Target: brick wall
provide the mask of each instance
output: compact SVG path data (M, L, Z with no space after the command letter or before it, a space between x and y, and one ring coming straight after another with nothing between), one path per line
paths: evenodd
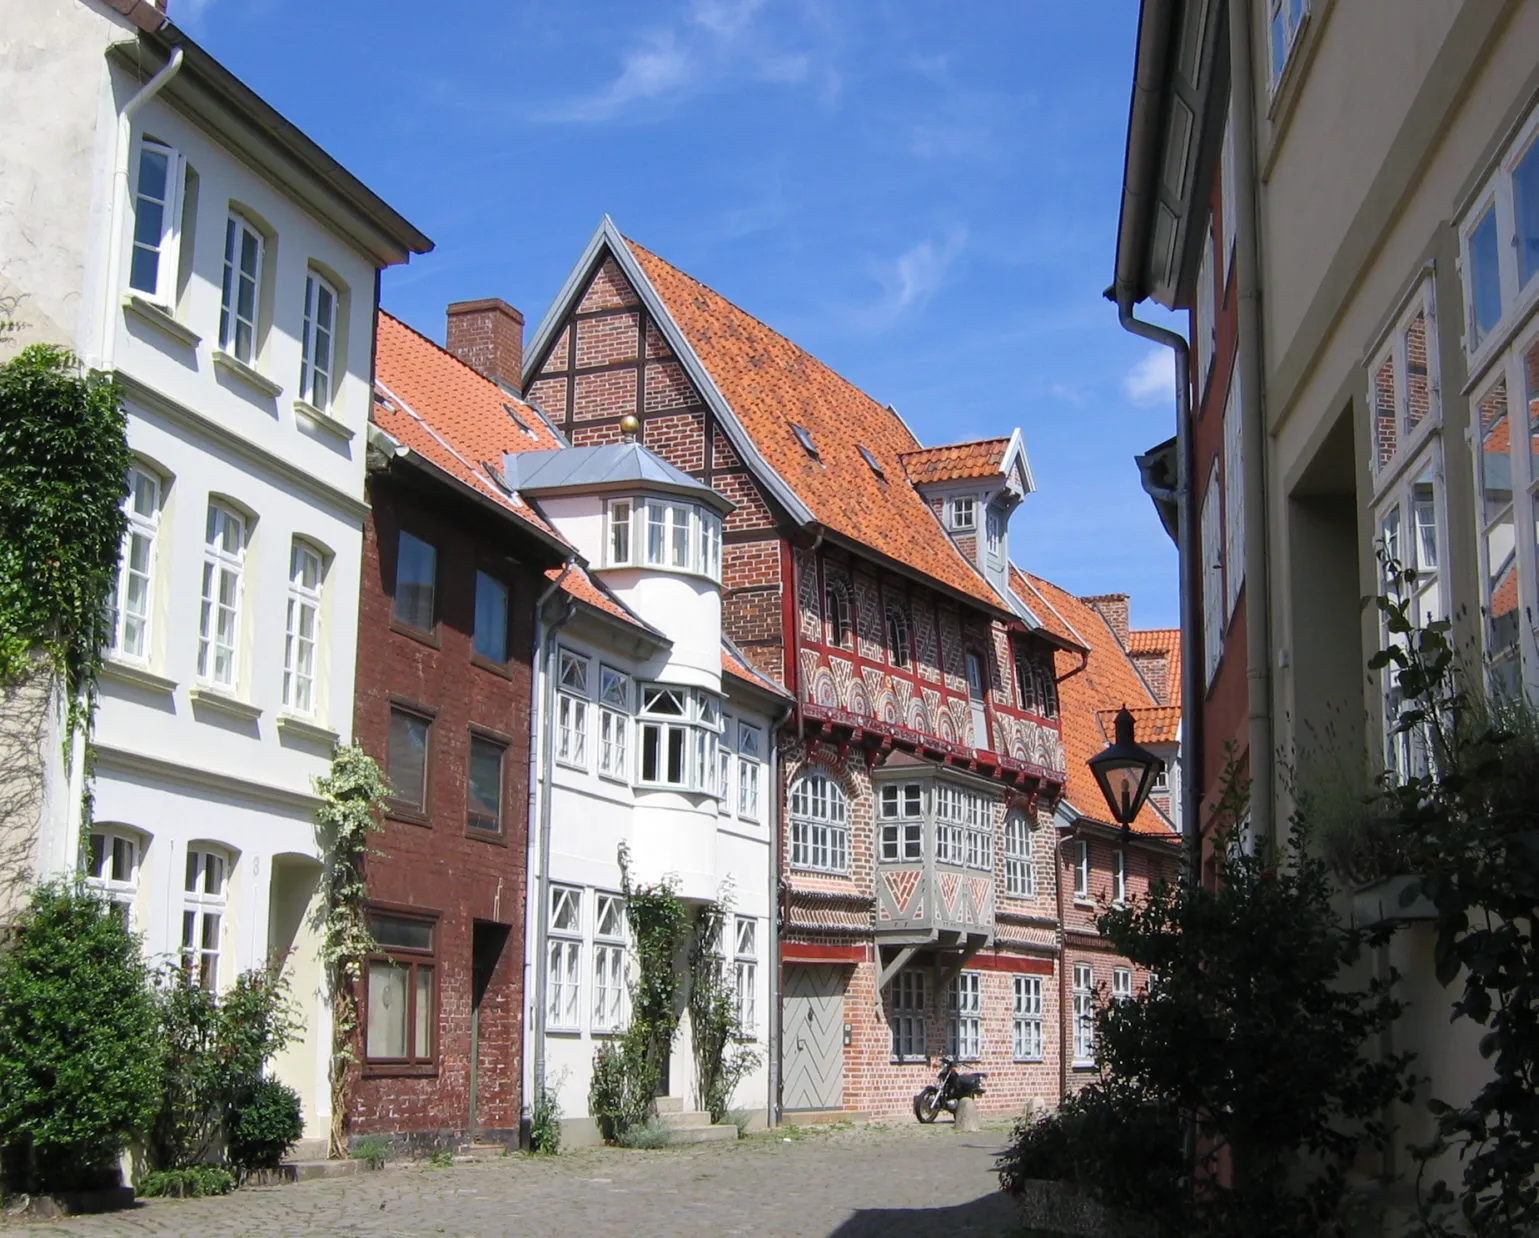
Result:
M1121 646L1126 650L1129 640L1129 595L1120 593L1084 597L1079 599L1097 610L1112 630Z
M380 1074L366 1064L351 1105L352 1134L387 1133L418 1147L461 1140L469 1125L470 1041L473 924L504 925L508 934L480 1006L478 1108L481 1128L507 1139L517 1135L521 1110L525 872L533 609L516 601L535 597L544 577L508 556L517 546L498 537L485 516L459 511L452 499L420 495L381 475L368 484L372 514L365 525L355 718L357 740L388 771L389 711L394 700L431 713L428 808L424 823L388 815L367 866L370 897L379 904L436 914L434 970L439 991L436 1061L431 1073L409 1078ZM403 526L438 548L438 625L430 643L392 627L391 610L398 530ZM466 771L472 727L505 742L502 840L466 835ZM471 662L474 580L478 567L510 585L509 660L504 674Z
M516 390L521 387L524 320L521 312L498 298L451 303L447 308L446 349L479 372Z

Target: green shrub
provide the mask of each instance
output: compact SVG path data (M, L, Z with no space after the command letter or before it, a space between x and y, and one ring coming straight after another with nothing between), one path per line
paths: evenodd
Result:
M725 1121L737 1127L740 1137L746 1135L748 1126L753 1122L753 1112L745 1109L731 1109L724 1114Z
M654 1150L669 1146L671 1132L655 1114L630 1127L620 1135L617 1142L624 1148Z
M230 1163L240 1171L276 1168L288 1151L304 1134L300 1097L292 1088L277 1080L261 1079L246 1089L232 1105L227 1122L227 1149Z
M390 1142L385 1137L377 1135L365 1135L352 1140L350 1152L351 1158L363 1162L369 1169L376 1170L383 1168L389 1158L391 1150Z
M228 1194L235 1186L234 1177L227 1171L216 1166L198 1165L174 1169L149 1171L141 1180L135 1190L142 1197L159 1197L188 1198Z
M435 1168L444 1168L451 1167L454 1162L453 1152L447 1148L439 1148L432 1151L427 1158L428 1166Z
M158 1053L148 975L138 941L109 902L89 892L60 883L48 883L35 891L11 942L0 956L0 1139L13 1187L30 1191L84 1189L116 1182L118 1156L131 1139L145 1130L154 1114L158 1089Z
M543 1084L537 1090L531 1109L530 1138L530 1150L538 1154L553 1155L559 1153L561 1141L560 1108L556 1093L550 1086Z

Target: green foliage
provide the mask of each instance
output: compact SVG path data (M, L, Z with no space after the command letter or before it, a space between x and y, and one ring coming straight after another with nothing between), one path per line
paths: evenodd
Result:
M737 1003L734 978L730 976L722 956L722 937L730 918L730 893L718 903L706 903L697 911L695 936L690 953L691 986L689 1004L697 1093L713 1123L721 1123L728 1110L738 1082L758 1064L758 1054L746 1046Z
M142 1197L190 1198L228 1194L234 1189L235 1181L231 1173L217 1166L195 1165L175 1169L155 1170L146 1173L136 1187L136 1193Z
M217 1154L221 1139L229 1135L232 1117L242 1099L258 1087L265 1064L288 1043L299 1027L284 975L275 967L242 973L227 993L218 997L173 968L164 973L156 994L157 1026L162 1071L161 1102L151 1132L150 1155L157 1168L174 1169L202 1163Z
M369 1168L375 1170L381 1169L389 1159L391 1148L389 1140L380 1135L365 1135L352 1140L350 1152L351 1158L362 1162Z
M740 1138L746 1135L748 1126L752 1123L754 1115L751 1110L739 1109L729 1109L724 1116L724 1120L736 1126Z
M357 744L338 746L329 773L315 780L321 802L315 817L318 840L325 860L320 903L321 955L332 995L332 1048L329 1065L331 1104L330 1155L343 1157L351 1091L358 1062L355 1040L358 1027L357 994L364 959L376 948L367 917L368 893L365 870L372 835L382 831L380 816L391 789L377 763Z
M81 375L79 361L65 349L33 344L0 367L0 680L13 680L30 669L33 654L40 651L64 674L72 698L94 681L109 627L107 602L115 580L125 523L122 504L130 458L119 394L111 380L96 374Z
M531 1106L530 1150L539 1155L554 1155L559 1153L561 1141L560 1106L555 1090L543 1082L538 1088Z
M445 1168L452 1167L454 1160L453 1152L447 1148L439 1148L432 1151L427 1158L427 1164L433 1168Z
M620 1136L617 1142L623 1147L634 1149L650 1150L660 1149L669 1146L671 1136L670 1131L656 1115L650 1115L642 1121L626 1129Z
M139 942L110 903L91 893L58 882L37 888L8 947L0 955L0 1142L14 1186L24 1190L86 1189L115 1179L117 1159L127 1143L147 1126L155 1111L159 1079L153 1008Z
M1429 1102L1437 1133L1429 1144L1416 1150L1424 1178L1433 1159L1455 1151L1464 1166L1458 1192L1440 1179L1422 1193L1421 1229L1428 1234L1472 1233L1493 1238L1531 1234L1539 1224L1539 909L1539 720L1531 703L1469 690L1457 665L1446 621L1418 627L1398 590L1376 601L1393 640L1371 663L1393 675L1407 705L1397 728L1428 753L1427 770L1398 782L1384 780L1382 801L1410 870L1422 878L1404 897L1425 896L1436 909L1434 954L1437 978L1443 986L1459 985L1453 1016L1485 1029L1478 1046L1491 1074L1474 1096L1462 1104L1438 1097ZM1389 580L1412 582L1416 573L1386 561Z
M298 1142L303 1133L301 1102L297 1092L282 1082L264 1078L254 1082L236 1098L229 1112L227 1139L228 1159L240 1171L276 1168L291 1147Z

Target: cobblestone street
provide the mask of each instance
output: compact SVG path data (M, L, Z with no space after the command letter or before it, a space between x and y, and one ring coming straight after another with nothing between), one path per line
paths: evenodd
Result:
M25 1237L151 1235L178 1238L206 1235L454 1235L463 1238L521 1234L688 1238L741 1234L812 1238L947 1238L951 1235L999 1235L1019 1232L1013 1206L998 1190L992 1162L1007 1133L1002 1128L964 1136L942 1123L934 1127L872 1127L799 1133L788 1143L781 1134L756 1136L740 1142L654 1151L580 1150L547 1161L516 1157L442 1168L411 1164L353 1178L242 1190L229 1197L186 1201L149 1201L127 1213L10 1227Z

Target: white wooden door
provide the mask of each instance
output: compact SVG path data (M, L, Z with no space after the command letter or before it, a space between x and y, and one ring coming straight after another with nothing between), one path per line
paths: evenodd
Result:
M783 1007L784 1078L782 1100L784 1110L841 1109L843 1102L843 1010L844 968L825 965L787 965L784 974Z
M983 671L981 659L976 652L968 651L965 658L970 700L972 733L971 746L981 749L992 749L985 717Z

